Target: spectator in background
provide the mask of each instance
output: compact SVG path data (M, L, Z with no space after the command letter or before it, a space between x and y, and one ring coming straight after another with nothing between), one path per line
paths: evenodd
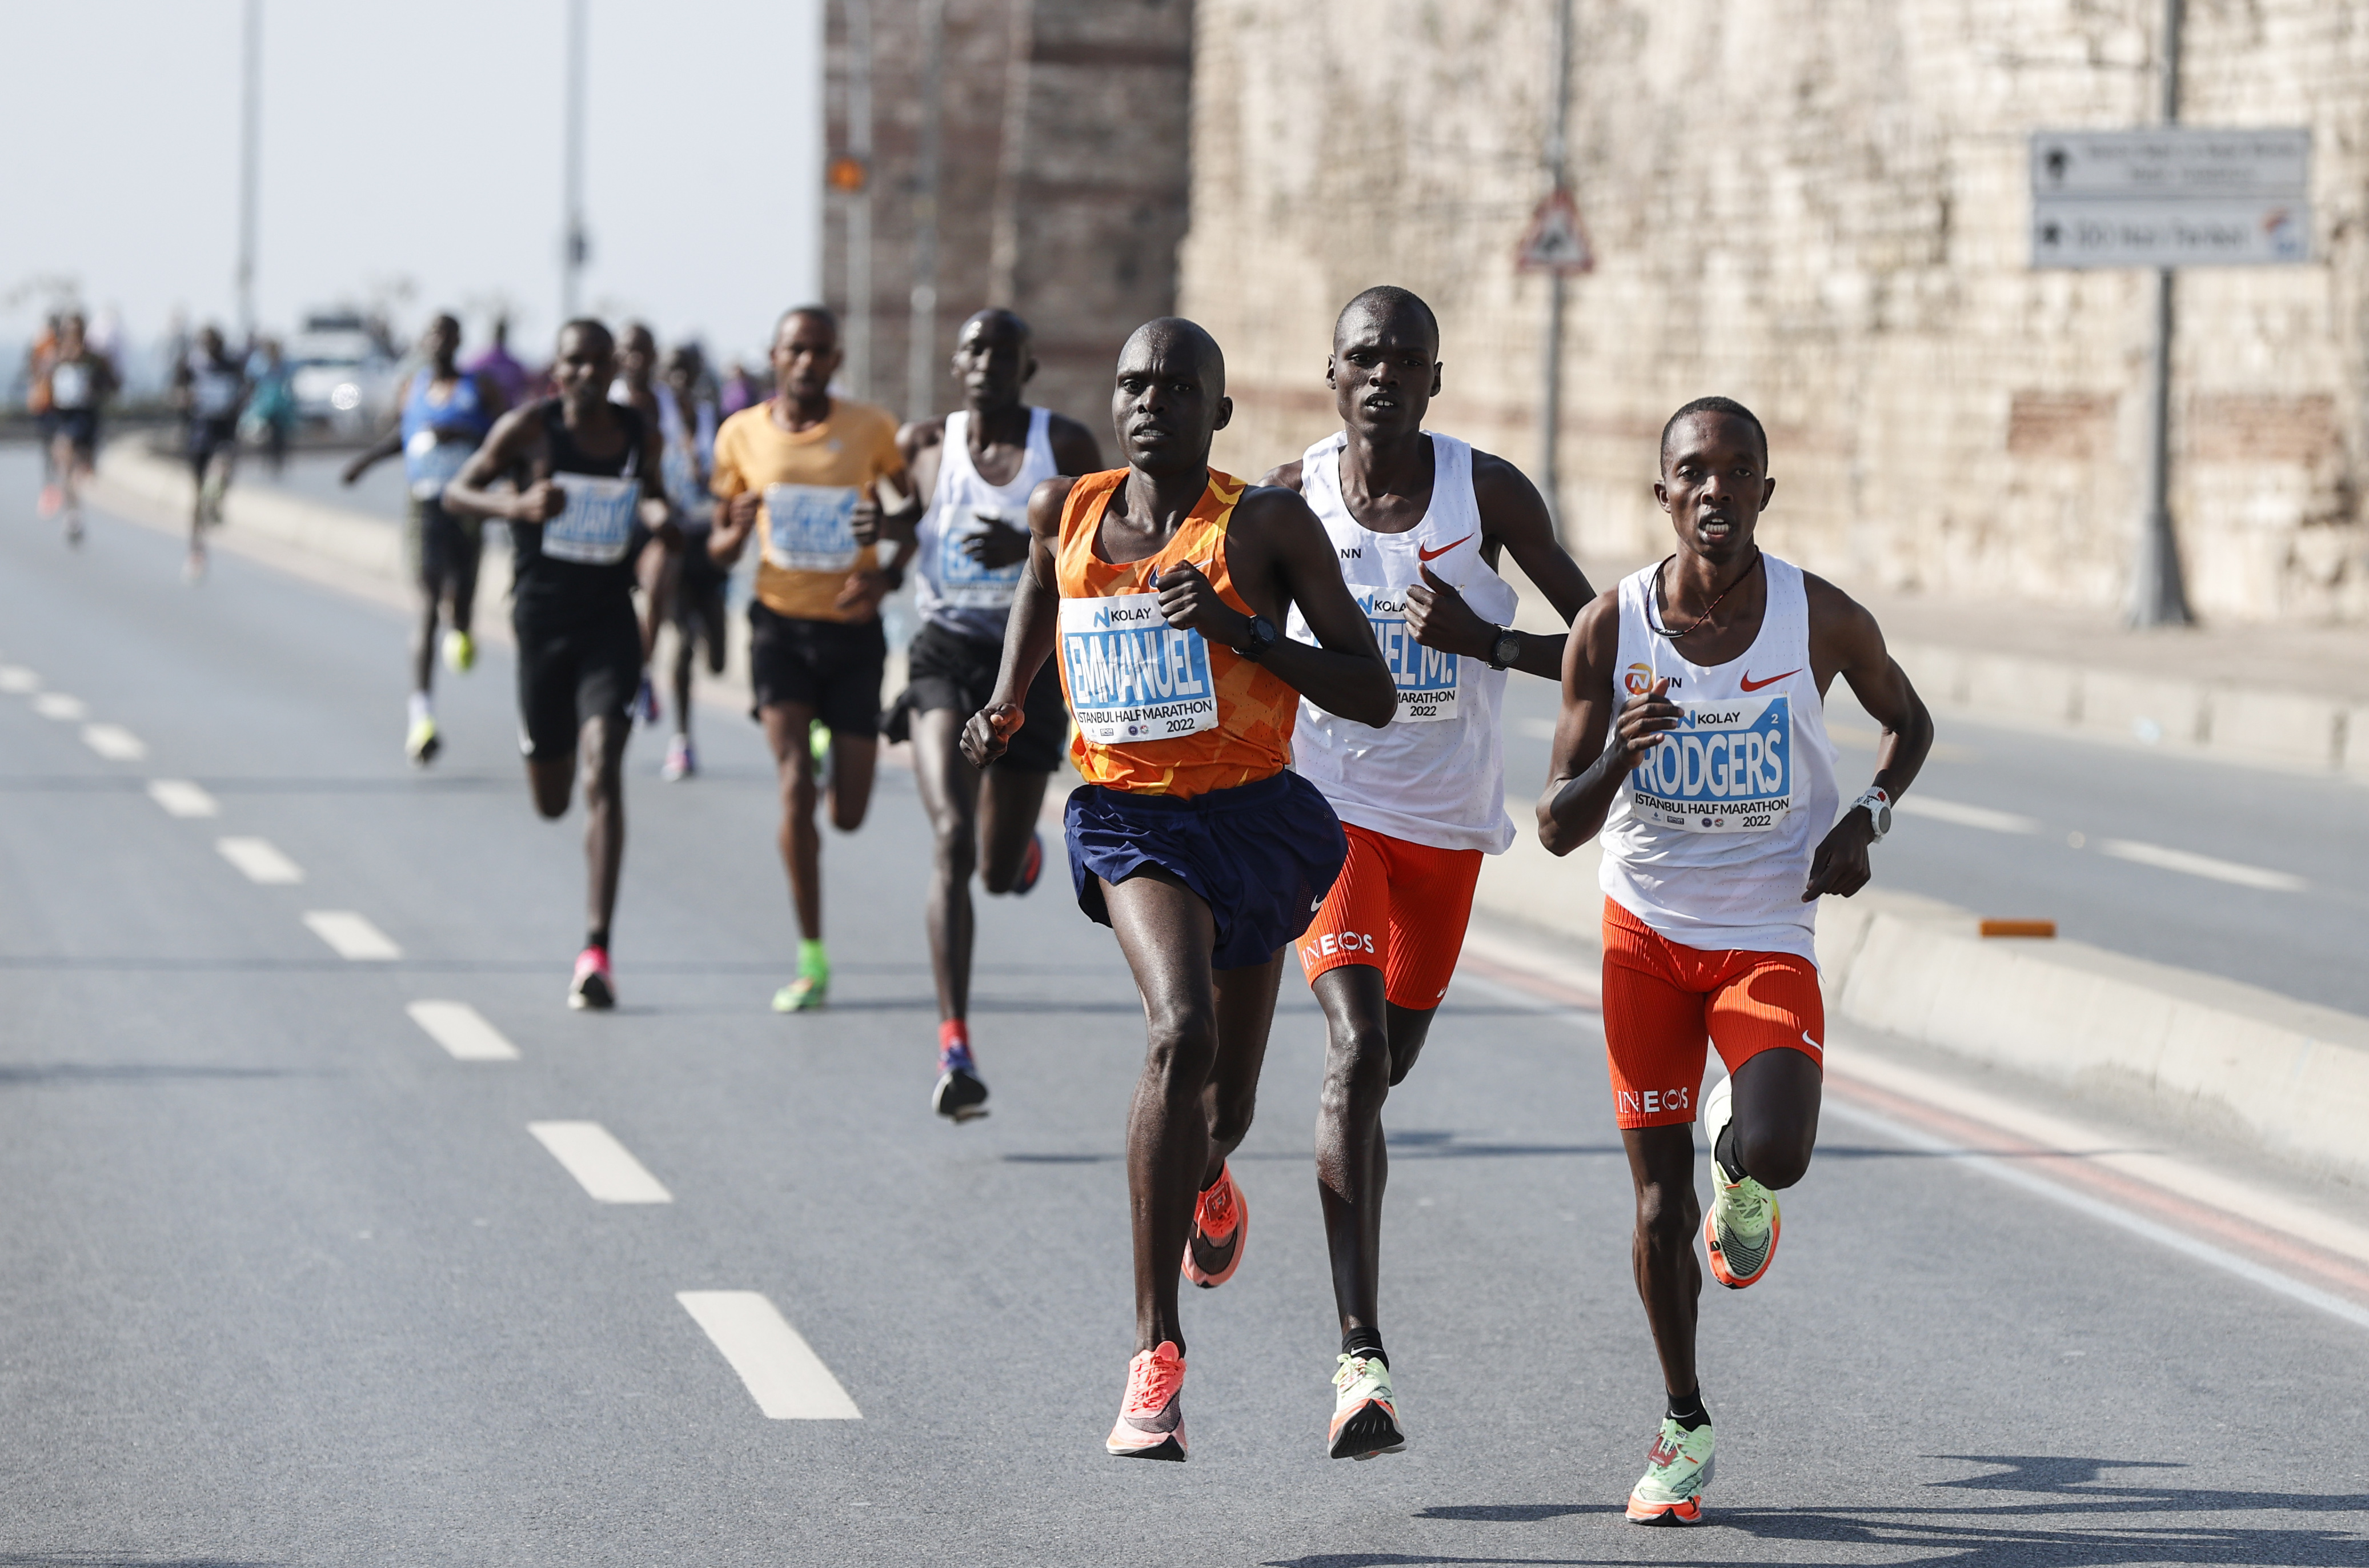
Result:
M286 367L279 340L265 338L248 360L247 372L253 389L242 421L250 440L263 445L271 475L276 480L282 473L287 448L298 418L291 374Z
M541 390L543 379L512 356L508 349L509 318L497 316L492 325L490 346L464 364L464 370L489 380L502 395L506 407L516 407L532 400Z
M717 404L720 414L727 418L772 396L772 388L752 376L743 362L736 359L730 364L727 374L718 390Z

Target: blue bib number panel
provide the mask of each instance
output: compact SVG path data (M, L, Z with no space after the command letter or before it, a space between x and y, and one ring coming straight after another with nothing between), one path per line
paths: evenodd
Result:
M852 519L860 493L855 487L774 484L765 487L765 556L771 564L788 570L840 573L853 569L861 549L853 532Z
M475 441L464 440L441 441L433 429L419 429L404 445L404 464L410 495L424 501L437 499L459 473L476 448Z
M622 561L629 547L643 487L638 477L612 477L563 474L554 475L552 483L566 496L565 510L544 525L541 551L547 557L587 565L608 566Z
M1170 628L1160 612L1156 593L1062 600L1059 609L1060 649L1073 716L1082 737L1093 744L1137 744L1214 729L1219 722L1207 641L1196 632Z
M1659 826L1698 832L1765 832L1780 824L1791 807L1794 795L1793 738L1788 696L1679 704L1684 717L1677 729L1666 732L1631 775L1631 807L1641 818Z
M1356 594L1392 675L1397 693L1396 723L1430 723L1452 721L1459 716L1460 657L1419 644L1404 618L1407 604L1403 595L1382 589L1359 589Z
M967 520L951 519L939 530L937 557L933 567L940 599L953 607L993 610L1010 607L1027 563L1025 557L1006 567L990 568L972 557L967 546L993 529L1025 530L1024 519L1019 514L979 508Z

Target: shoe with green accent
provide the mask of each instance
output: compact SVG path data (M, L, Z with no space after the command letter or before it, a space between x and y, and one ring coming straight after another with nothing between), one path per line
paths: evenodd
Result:
M1703 1517L1701 1496L1713 1476L1713 1431L1709 1422L1689 1432L1676 1420L1665 1417L1648 1453L1648 1468L1629 1496L1626 1512L1629 1520L1639 1524L1675 1526L1698 1524Z
M410 727L406 742L406 756L417 766L425 766L431 762L441 750L441 739L433 717L424 716L414 721Z
M465 673L474 668L475 652L474 639L468 632L453 629L447 631L442 641L442 656L447 667L455 673Z
M830 966L822 942L818 939L801 939L797 977L777 991L772 1001L773 1010L784 1013L818 1010L827 1002L830 976Z
M1407 1441L1398 1411L1388 1364L1371 1356L1345 1353L1340 1355L1333 1381L1336 1391L1336 1405L1329 1431L1328 1457L1365 1460L1379 1454L1402 1452Z
M817 719L810 722L809 736L810 755L818 764L827 761L831 749L831 731L822 720Z
M1732 1118L1732 1079L1723 1079L1703 1102L1703 1124L1713 1151L1713 1200L1704 1218L1703 1237L1712 1276L1724 1287L1742 1290L1766 1275L1782 1230L1779 1204L1770 1190L1747 1175L1733 1181L1717 1158L1718 1139Z

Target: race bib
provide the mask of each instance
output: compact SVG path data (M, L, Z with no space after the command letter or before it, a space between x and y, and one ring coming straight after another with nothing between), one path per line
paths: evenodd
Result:
M418 499L436 500L475 452L470 442L440 441L432 429L419 429L404 444L405 465L410 494Z
M56 364L50 372L52 406L60 409L80 409L89 400L90 378L86 366L80 362L71 361Z
M1681 704L1683 718L1678 728L1666 732L1631 775L1631 807L1639 817L1655 825L1700 832L1763 832L1777 827L1791 810L1793 796L1792 733L1787 695Z
M1406 601L1385 590L1361 588L1356 594L1395 681L1397 692L1396 722L1426 723L1454 720L1459 715L1459 681L1461 661L1458 656L1419 644L1405 620Z
M224 372L210 371L197 374L192 384L192 404L195 413L202 418L220 418L228 417L237 406L241 383L237 376Z
M1060 650L1075 723L1088 742L1108 745L1169 738L1215 728L1219 721L1207 640L1196 632L1169 627L1162 616L1154 592L1099 598L1064 599L1059 607Z
M553 483L566 497L564 512L544 525L542 554L552 558L596 566L612 565L624 558L630 543L642 491L638 477L608 477L565 474L553 475Z
M855 487L772 484L765 488L765 504L768 522L764 546L766 559L778 567L799 571L846 572L855 567L860 548L852 531L852 516L860 496Z
M951 519L940 529L934 573L938 594L949 606L993 610L1010 607L1027 563L1025 557L1007 567L990 568L980 564L968 553L967 544L995 528L1022 529L1025 525L1020 514L978 508L970 521L960 522Z

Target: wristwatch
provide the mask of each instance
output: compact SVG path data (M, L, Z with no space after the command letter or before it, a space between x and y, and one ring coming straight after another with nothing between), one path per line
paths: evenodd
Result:
M1891 801L1887 793L1880 787L1871 786L1853 802L1853 808L1866 807L1873 828L1871 841L1880 841L1889 833L1893 816Z
M1279 639L1279 634L1275 624L1264 615L1254 614L1250 619L1247 645L1234 647L1231 650L1240 657L1256 663Z
M1516 662L1522 652L1522 639L1511 627L1497 628L1487 661L1494 670L1505 670Z

